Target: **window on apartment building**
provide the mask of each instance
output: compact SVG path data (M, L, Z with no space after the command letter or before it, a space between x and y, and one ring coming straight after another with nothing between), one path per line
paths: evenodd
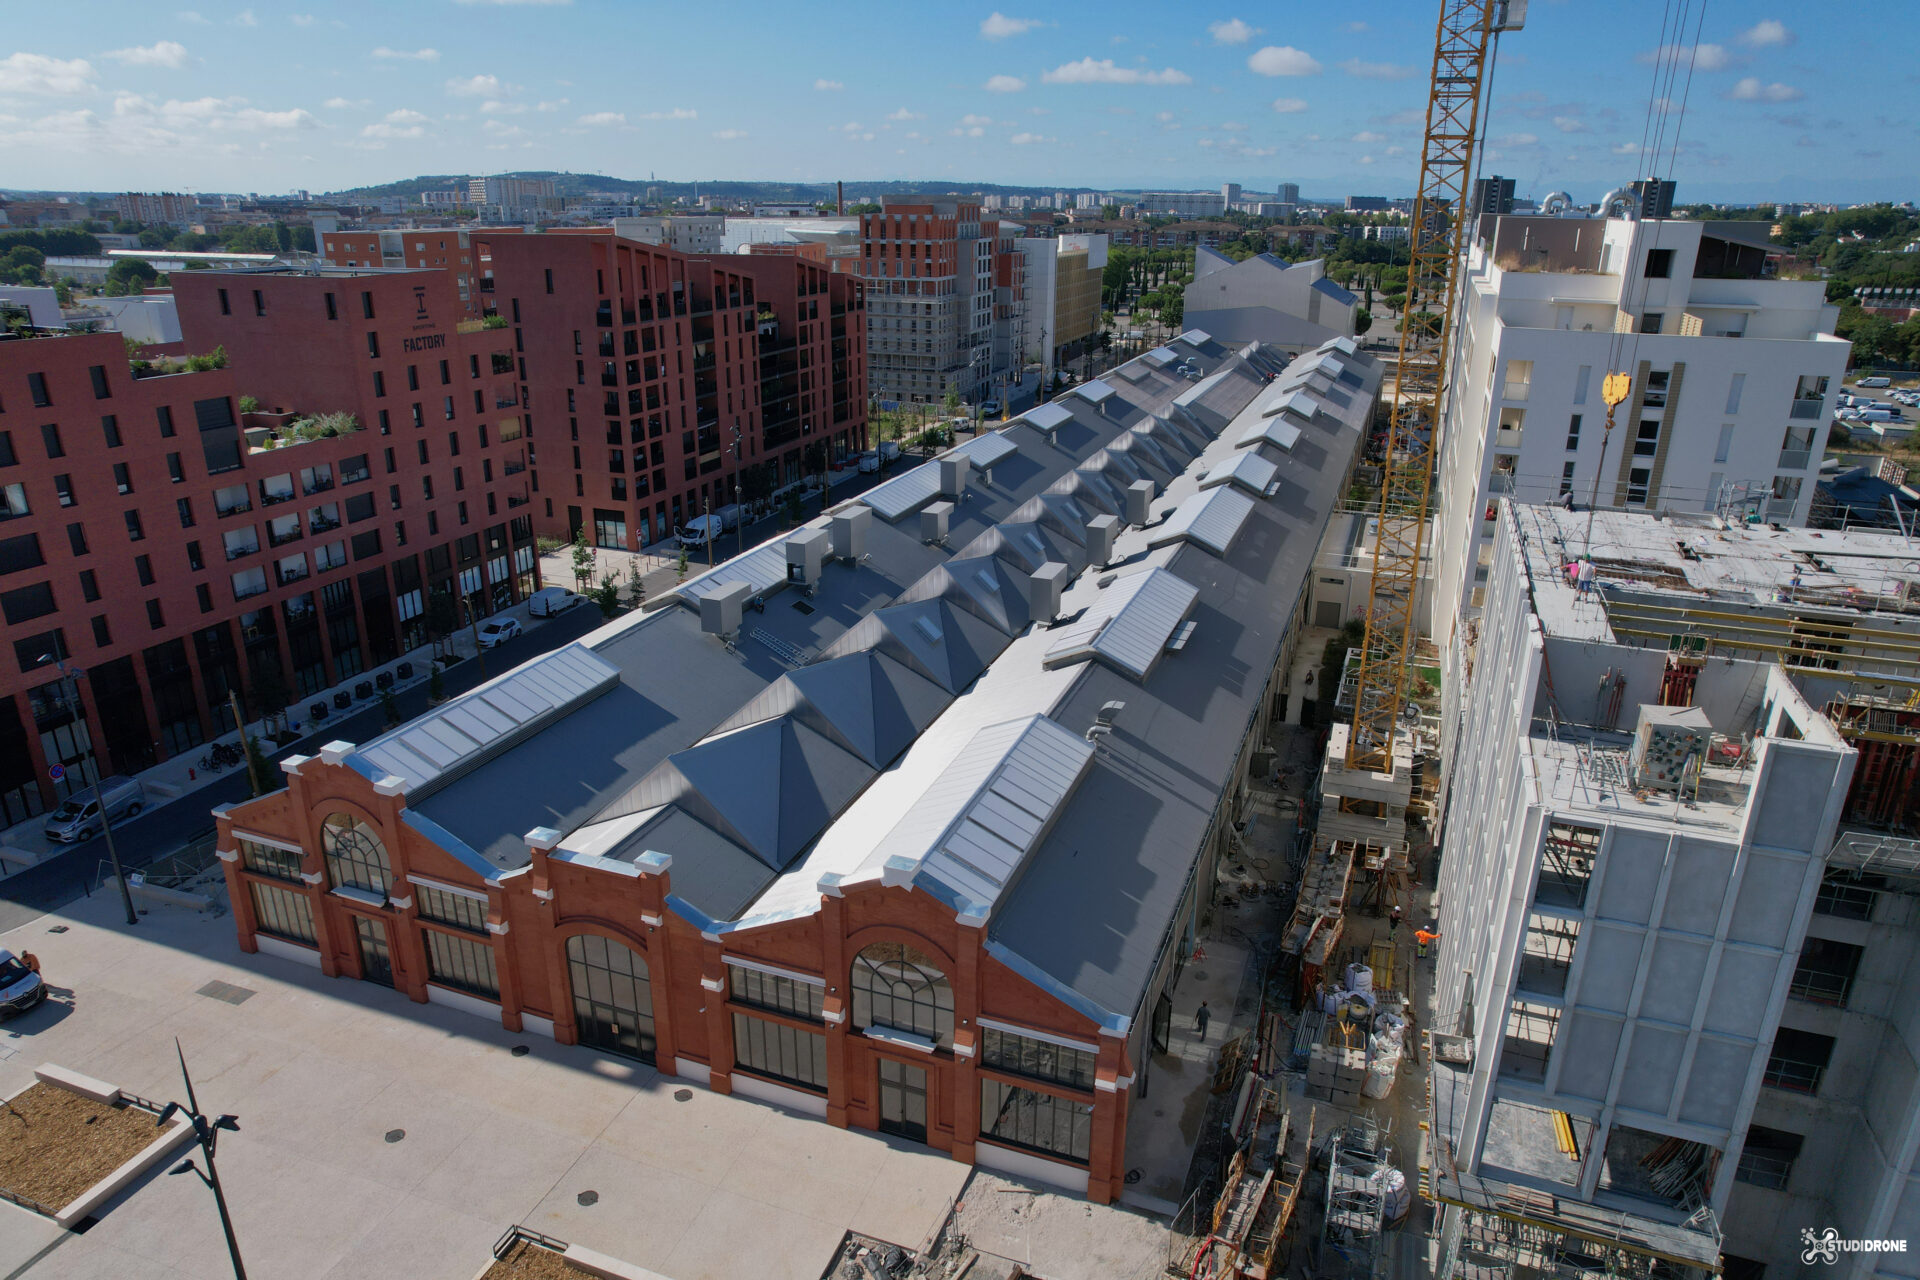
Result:
M1660 434L1660 421L1656 419L1644 419L1637 426L1632 453L1637 457L1652 457L1657 454Z
M469 522L468 504L463 500L457 504L457 513L458 523L463 526L467 525Z
M373 375L373 385L375 398L385 398L386 391L383 373L376 370Z
M225 288L221 288L216 291L220 315L231 315L228 291Z
M1629 472L1627 503L1631 506L1645 506L1648 500L1651 476L1651 467L1632 467Z
M1803 470L1811 464L1811 451L1815 430L1811 427L1789 427L1785 429L1778 466L1784 470Z
M170 452L165 455L170 479L173 483L181 483L185 480L181 453Z
M369 358L379 359L380 355L379 337L377 332L369 330L366 334L366 340Z
M196 599L199 610L202 614L212 613L214 607L210 587L205 583L196 585Z
M439 530L437 512L428 511L427 521L429 536L437 536Z
M1563 466L1563 471L1558 492L1560 497L1564 498L1572 494L1574 486L1577 464L1573 461L1567 461Z
M164 628L164 619L161 606L161 602L157 599L149 599L146 603L146 610L151 630L160 630Z
M49 459L64 457L64 448L58 424L43 424L40 429L42 434L44 448Z
M1529 398L1533 366L1532 360L1508 360L1503 390L1503 398L1507 400L1525 400Z
M159 406L156 411L160 435L163 438L173 438L176 434L171 408L167 406Z
M1786 1190L1792 1168L1803 1146L1804 1136L1753 1124L1748 1129L1735 1176L1737 1181L1776 1190Z
M127 510L124 514L125 524L130 541L138 542L144 539L144 532L138 510Z
M95 645L100 648L108 648L112 644L108 619L106 615L96 615L91 620L92 632Z
M1817 1094L1824 1072L1830 1061L1835 1043L1833 1037L1782 1026L1777 1029L1763 1078L1765 1086L1799 1093Z
M1674 253L1673 249L1654 248L1649 250L1646 261L1645 277L1649 279L1667 279L1671 276Z
M1645 312L1642 316L1639 330L1642 334L1653 335L1659 334L1663 331L1664 321L1664 314L1660 312Z
M135 564L137 576L141 585L154 585L155 579L150 556L146 555L140 555L135 558Z
M252 291L256 316L264 316L266 311L263 291L256 289Z
M112 468L112 472L117 492L121 495L127 495L133 492L129 465L124 463L115 463Z
M410 407L412 424L416 429L424 427L424 415L421 403L415 402Z
M1721 424L1714 459L1715 463L1723 463L1728 461L1734 433L1734 423Z
M378 428L381 435L391 435L389 411L381 408L378 412Z
M1797 476L1787 476L1775 475L1772 484L1772 496L1775 501L1783 503L1794 503L1798 501L1802 488L1802 478Z
M198 572L204 570L204 562L200 541L194 540L187 543L186 548L187 558L190 571Z
M1739 413L1742 398L1746 373L1733 373L1726 403L1725 414L1732 415Z
M333 321L338 319L336 296L333 292L325 292L324 297L325 310L327 320Z
M450 366L448 361L443 359L438 362L438 365L441 385L450 385L451 381Z
M111 391L108 383L105 366L99 365L90 366L89 371L93 392L97 400L111 397Z
M500 998L496 956L490 939L456 935L432 928L422 929L430 981L442 986L493 1000Z
M182 528L192 528L196 523L190 498L183 497L176 500L176 511Z
M1580 443L1580 437L1583 415L1575 414L1570 417L1565 449L1569 451L1577 450Z
M363 318L370 320L375 318L375 310L373 296L370 291L363 291L361 295Z
M76 522L67 525L67 531L72 554L77 557L87 555L90 551L83 524Z
M82 570L78 577L82 592L83 600L87 602L96 602L102 597L98 584L97 576L94 570Z
M1670 371L1650 371L1643 391L1643 405L1648 408L1666 408L1667 398L1671 377Z

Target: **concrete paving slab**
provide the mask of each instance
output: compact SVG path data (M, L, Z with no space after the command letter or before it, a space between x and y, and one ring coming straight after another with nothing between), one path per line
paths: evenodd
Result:
M191 1273L160 1265L87 1236L74 1236L36 1263L30 1273L35 1280L128 1280L133 1276L144 1280L193 1280Z
M61 1240L67 1233L50 1220L5 1201L0 1201L0 1260L11 1260L8 1265L15 1266Z
M397 1205L368 1229L325 1275L325 1280L367 1280L371 1277L404 1277L408 1280L470 1280L490 1259L490 1244L505 1229L492 1222L466 1214L444 1212L422 1215L406 1205Z
M633 1099L602 1130L598 1142L629 1159L674 1172L710 1186L720 1186L745 1153L752 1151L761 1165L761 1136L769 1123L769 1109L752 1101L724 1096L674 1081L664 1081L670 1099L682 1088L691 1095L683 1102L675 1100L663 1106L651 1096Z
M347 1167L382 1185L399 1190L409 1189L440 1167L472 1135L496 1114L476 1103L408 1080L395 1080L341 1123L341 1140L337 1148Z
M576 1163L589 1145L587 1140L514 1115L495 1114L466 1138L437 1169L425 1176L411 1191L426 1212L452 1210L499 1224L495 1234L512 1224L529 1221L527 1215L552 1186Z
M535 1230L683 1280L665 1267L674 1247L717 1191L701 1183L630 1160L598 1146L590 1148L521 1222ZM761 1231L760 1225L747 1217L731 1222L725 1232L735 1244ZM593 1192L596 1202L581 1206L579 1196Z
M744 1276L776 1280L815 1280L824 1273L844 1235L844 1228L772 1207L722 1190L714 1194L690 1225L666 1260L655 1268L675 1280L730 1280Z
M972 1169L932 1152L891 1149L886 1153L848 1225L856 1232L910 1249L916 1248L932 1234L966 1184Z

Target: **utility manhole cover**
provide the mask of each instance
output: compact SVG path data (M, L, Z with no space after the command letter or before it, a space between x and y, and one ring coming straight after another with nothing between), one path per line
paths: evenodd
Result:
M530 1051L529 1046L525 1045L515 1045L510 1049L511 1056L518 1057L522 1057L527 1056Z
M587 1190L579 1193L576 1198L577 1204L583 1207L589 1207L597 1203L599 1198L597 1191Z
M385 1141L389 1144L394 1144L402 1141L406 1135L405 1129L395 1128L386 1132L384 1136Z
M694 1095L691 1090L683 1088L675 1091L673 1096L676 1101L681 1102L691 1101Z
M209 982L198 989L197 993L236 1006L241 1004L257 993L253 990L219 980Z

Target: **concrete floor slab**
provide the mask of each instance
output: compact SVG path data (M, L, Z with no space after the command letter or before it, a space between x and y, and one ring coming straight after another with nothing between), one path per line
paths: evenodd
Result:
M941 1223L948 1205L960 1196L972 1170L935 1153L894 1149L886 1154L849 1224L853 1231L910 1249L918 1248Z
M50 1220L5 1201L0 1201L0 1260L10 1260L9 1266L15 1266L61 1240L67 1233Z
M504 1230L493 1222L466 1214L443 1212L423 1216L398 1205L370 1227L326 1274L324 1280L363 1280L378 1276L403 1276L410 1280L470 1280L490 1258L490 1243Z
M431 1209L456 1211L498 1224L498 1231L521 1221L587 1149L589 1141L518 1116L497 1114L490 1117L412 1189L412 1195Z
M745 1152L759 1150L759 1135L768 1122L768 1109L751 1101L723 1096L680 1082L665 1080L655 1087L665 1090L671 1104L665 1105L628 1105L605 1125L597 1140L604 1146L637 1162L671 1171L710 1186L719 1186ZM690 1095L683 1103L674 1095L683 1090Z
M675 1280L729 1280L748 1275L759 1280L814 1280L822 1274L844 1235L844 1227L811 1219L721 1190L713 1195L698 1216L694 1218L667 1259L655 1268Z
M667 1171L641 1164L596 1145L583 1154L521 1223L533 1229L644 1268L662 1271L673 1249L715 1192L712 1188ZM732 1239L753 1235L759 1230L743 1217L726 1229ZM582 1206L579 1197L592 1192L596 1202Z

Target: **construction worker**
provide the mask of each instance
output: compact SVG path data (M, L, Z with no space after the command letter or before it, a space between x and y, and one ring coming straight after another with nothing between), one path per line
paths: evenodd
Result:
M1204 999L1196 1010L1195 1019L1195 1030L1199 1038L1205 1040L1211 1015L1208 1004Z
M1429 944L1439 939L1441 935L1438 931L1421 928L1415 931L1416 950L1417 958L1426 958L1429 950Z
M1389 928L1390 940L1395 934L1402 921L1402 908L1396 904L1391 907L1389 922Z

